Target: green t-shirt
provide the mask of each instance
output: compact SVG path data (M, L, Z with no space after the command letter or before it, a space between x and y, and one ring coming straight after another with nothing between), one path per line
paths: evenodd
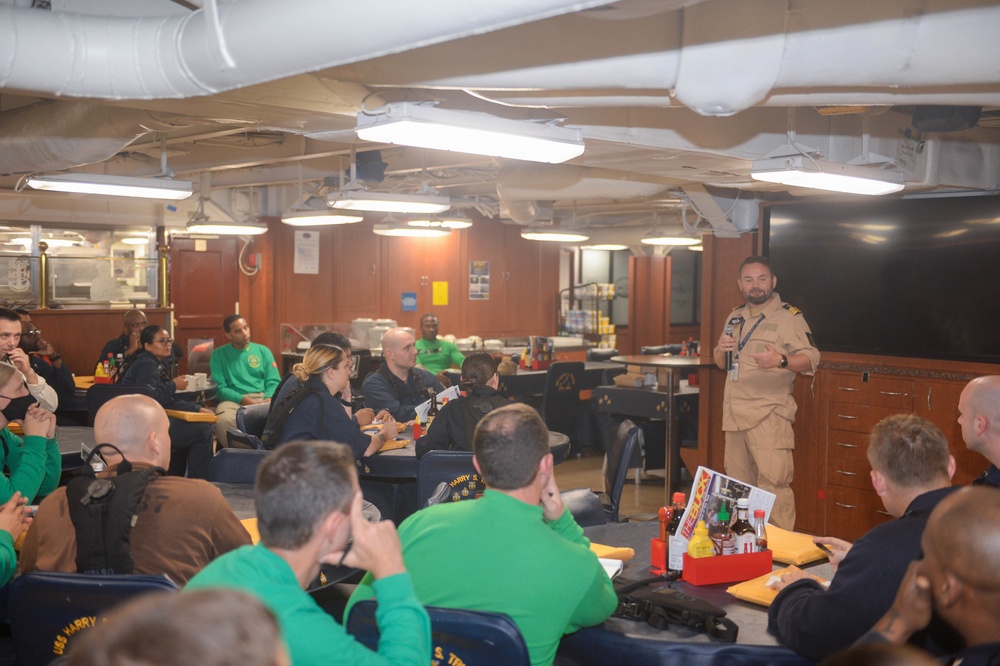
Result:
M239 350L228 344L214 350L210 360L211 377L218 384L217 399L220 402L230 401L239 404L245 394L262 393L264 398L270 398L279 385L281 377L273 356L268 348L256 343L250 342L245 349Z
M464 354L451 342L438 338L431 342L423 338L416 340L415 347L418 351L417 362L435 375L454 366L460 368L465 358Z
M405 573L387 577L374 582L381 601L375 616L381 633L377 654L358 642L299 585L294 573L286 561L259 543L255 546L245 546L218 557L192 578L184 589L225 588L242 590L255 596L275 614L295 666L327 666L334 664L377 666L401 665L426 666L430 663L431 651L430 620L425 610L415 597L409 575Z

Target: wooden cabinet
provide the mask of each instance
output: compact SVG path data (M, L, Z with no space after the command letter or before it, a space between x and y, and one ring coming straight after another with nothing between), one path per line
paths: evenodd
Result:
M521 226L507 225L495 220L487 220L476 224L469 232L465 252L466 262L489 261L490 296L488 300L467 300L466 305L467 334L504 337L551 334L555 332L558 283L559 249L557 244L525 240L520 237Z
M817 489L823 486L823 467L825 455L824 440L822 436L819 394L822 372L813 376L797 375L793 393L797 406L796 417L793 426L795 445L793 453L794 475L792 484L796 509L796 530L819 534L823 528L823 506Z
M849 540L858 538L874 526L891 518L872 488L866 451L871 430L882 418L901 413L912 413L927 419L939 427L947 439L958 468L952 483L963 485L972 481L987 464L985 460L965 447L957 420L959 396L972 375L959 379L932 377L934 373L874 366L870 369L859 368L855 371L823 371L824 381L820 396L823 412L822 428L826 439L825 483L820 484L820 494L825 494L825 533Z

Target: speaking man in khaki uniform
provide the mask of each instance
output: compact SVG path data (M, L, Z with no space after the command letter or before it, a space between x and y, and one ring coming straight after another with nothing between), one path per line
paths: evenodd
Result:
M792 490L794 438L792 428L797 407L792 392L796 372L812 376L819 364L820 356L807 323L798 309L783 303L774 289L777 281L765 256L753 256L744 260L740 267L738 284L746 303L731 312L713 355L716 365L728 371L723 404L723 429L725 433L725 474L776 494L770 521L779 527L792 530L795 522L795 508Z

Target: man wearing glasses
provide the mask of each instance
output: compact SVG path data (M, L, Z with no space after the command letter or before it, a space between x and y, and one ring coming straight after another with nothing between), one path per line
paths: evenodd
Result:
M74 396L75 386L73 375L51 343L43 338L41 330L37 329L31 321L30 315L26 312L17 311L21 319L21 328L22 332L19 346L28 356L30 366L39 377L43 378L56 393L59 401L63 406L68 405Z
M57 409L59 403L56 391L48 385L45 379L39 376L31 366L29 356L19 346L22 334L21 320L18 313L8 308L0 308L0 361L10 364L17 368L25 379L28 390L37 400L41 408L53 412Z

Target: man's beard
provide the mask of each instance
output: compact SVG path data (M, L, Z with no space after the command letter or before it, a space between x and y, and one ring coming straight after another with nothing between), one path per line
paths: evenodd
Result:
M745 296L750 304L758 305L766 303L770 298L774 291L753 290ZM754 291L761 291L760 295L753 295Z

